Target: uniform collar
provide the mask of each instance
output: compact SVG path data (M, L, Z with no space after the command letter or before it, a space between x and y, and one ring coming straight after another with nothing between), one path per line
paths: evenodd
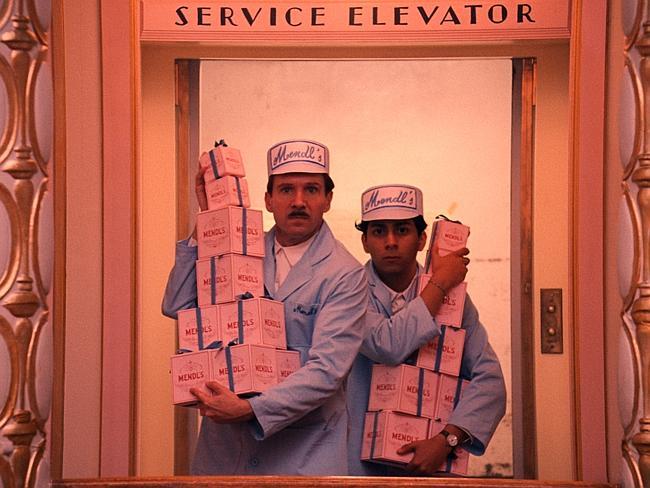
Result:
M336 241L327 223L323 221L321 227L302 256L293 266L282 285L276 291L275 286L275 233L276 229L275 225L265 236L265 252L267 257L264 261L264 273L266 290L275 300L282 301L289 295L313 278L313 266L329 256L333 251Z
M388 287L381 279L376 272L371 260L368 260L365 265L369 286L370 292L374 297L376 302L380 303L385 316L389 317L393 315L391 305L393 299L398 293ZM417 297L417 284L419 277L423 270L418 262L416 273L412 281L404 292L407 303Z
M293 246L282 246L274 235L274 254L277 256L283 250L287 259L292 267L301 259L311 244L315 239L318 234L318 232L305 241L300 243Z

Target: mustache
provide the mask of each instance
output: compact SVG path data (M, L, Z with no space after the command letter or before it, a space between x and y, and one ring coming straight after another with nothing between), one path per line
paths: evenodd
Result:
M300 210L296 210L291 212L290 211L289 217L309 217L309 214L304 211Z

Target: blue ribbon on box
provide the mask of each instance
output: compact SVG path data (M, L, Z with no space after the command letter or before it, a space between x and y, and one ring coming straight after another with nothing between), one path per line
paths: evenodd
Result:
M447 456L445 465L446 467L445 472L450 473L451 473L453 461L458 458L458 456L455 451L456 450L452 450L452 452Z
M219 173L216 159L214 149L209 151L209 156L210 158L212 171L214 175L215 179L217 179L220 177Z
M254 297L251 292L246 292L243 294L239 295L236 297L238 301L237 305L238 309L238 340L240 344L244 343L244 336L243 313L243 300L250 299Z
M432 259L431 252L432 248L431 246L427 251L425 259L425 263L424 268L426 273L431 272L430 267ZM449 222L460 224L462 225L462 221L454 220L450 219L443 214L438 214L434 220L445 220ZM432 242L435 238L435 230L431 236Z
M418 387L417 410L417 416L421 416L422 410L423 393L424 379L424 369L419 367Z
M211 150L207 153L210 155L210 166L212 166L212 173L214 174L214 178L217 179L220 177L219 172L217 165L217 160L214 154L214 149L209 149ZM214 141L214 148L218 148L219 146L228 147L228 145L222 138L218 141Z
M238 338L240 343L244 343L244 335L243 312L243 302L242 300L238 300L237 304L238 312Z
M424 267L425 273L431 273L431 263L433 258L432 254L433 248L433 243L435 239L436 235L436 230L435 226L430 238L430 244L427 250L426 254ZM443 215L438 215L435 220L441 218L445 220L450 220Z
M203 327L202 320L202 313L200 307L196 309L197 325L198 344L199 350L210 349L217 349L222 347L222 341L218 340L211 343L204 347Z
M211 166L215 179L218 179L220 176L218 170L217 162L215 156L214 149L213 149L209 151L209 155L211 163ZM229 146L225 143L224 139L222 139L218 141L215 141L214 146L215 149L219 147L220 146L227 147Z
M219 340L215 341L214 341L208 345L204 348L205 350L212 349L219 349L223 347L223 342ZM188 349L186 349L180 348L182 349L177 349L177 354L182 354L186 353L195 352Z
M442 356L445 338L447 328L444 324L441 327L441 333L438 338L438 342L434 366L434 371L439 372Z
M240 180L238 177L234 177L235 179L237 190L238 199L239 203L239 206L242 207L244 206L243 201L241 189Z
M247 209L242 206L242 251L243 255L247 255ZM240 196L240 205L241 203L241 194ZM238 184L238 192L239 190L239 182Z
M372 431L372 438L371 442L370 457L371 460L374 459L375 443L377 435L378 419L379 411L375 411L374 413L374 417Z
M228 374L229 389L234 392L235 391L234 382L234 376L232 370L232 362L231 347L240 343L237 339L233 339L233 340L229 342L227 346L225 347L226 363Z
M452 468L452 465L454 457L451 454L447 457L446 462L446 470L444 470L448 473L450 473Z
M453 220L449 218L443 214L440 214L436 216L434 220L436 220L440 219L445 220L449 222L460 224L462 225L462 222L458 220Z
M426 254L424 267L425 273L429 273L431 271L430 269L432 257L431 256L431 248L428 248ZM433 235L431 238L433 239Z
M463 379L459 377L457 382L455 395L454 400L453 408L455 409L460 399L462 386Z
M212 256L210 259L210 266L211 286L211 304L216 304L216 257Z
M237 345L237 340L234 340L228 343L228 345L224 347L223 343L220 339L209 344L205 349L225 349L226 363L228 374L229 389L234 392L234 379L232 371L232 358L230 348L233 345ZM184 352L192 352L184 349L177 352L181 354Z
M198 350L202 350L204 345L203 338L202 314L200 306L198 307L195 312L196 316L197 331L198 345Z
M235 391L234 384L234 379L232 369L232 358L231 354L230 345L225 348L226 362L228 374L228 377L229 389L234 392Z

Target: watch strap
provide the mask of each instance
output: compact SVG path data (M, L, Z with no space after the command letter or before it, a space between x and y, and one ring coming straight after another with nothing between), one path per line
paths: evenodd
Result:
M460 442L459 443L460 439L454 434L452 434L448 431L443 429L440 433L441 434L445 437L446 443L448 447L452 448L452 450L459 446ZM452 436L456 439L456 443L452 444L449 439L450 436Z

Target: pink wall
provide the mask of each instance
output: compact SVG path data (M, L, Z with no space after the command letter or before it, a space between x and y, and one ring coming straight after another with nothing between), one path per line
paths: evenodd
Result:
M134 107L136 86L132 69L134 58L132 23L124 21L132 17L129 2L102 1L101 8L102 34L102 62L104 67L112 67L102 71L103 100L103 150L104 164L103 249L104 271L102 412L101 476L133 474L132 456L135 425L133 420L134 398L134 337L136 329L134 315L136 305L135 294L135 167L135 116Z
M607 1L591 1L580 3L580 40L573 43L576 70L572 73L574 100L573 155L575 161L573 231L574 238L573 269L574 274L573 287L575 295L574 318L576 322L575 348L576 402L577 407L576 432L579 456L578 478L589 481L603 481L607 479L606 459L605 377L603 283L604 274L603 255L603 235L604 231L603 208L604 149L605 57L607 22Z

